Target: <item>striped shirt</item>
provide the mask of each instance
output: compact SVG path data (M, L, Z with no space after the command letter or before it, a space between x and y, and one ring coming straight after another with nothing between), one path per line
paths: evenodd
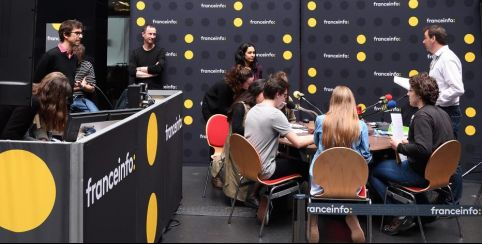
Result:
M76 81L82 81L86 76L86 82L95 85L96 83L94 68L91 62L87 61L88 60L83 60L78 67L76 71L75 80ZM75 92L74 93L74 97L77 96L81 96L85 95L84 91L80 90Z

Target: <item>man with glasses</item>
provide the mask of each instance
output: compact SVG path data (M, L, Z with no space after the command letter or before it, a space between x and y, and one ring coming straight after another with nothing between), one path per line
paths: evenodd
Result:
M151 25L146 25L143 29L142 33L143 41L143 45L140 47L132 51L129 58L129 84L146 83L149 89L163 89L161 76L165 67L165 50L162 48L157 46L155 42L157 36L157 32L155 27Z
M83 25L80 21L74 20L67 20L62 22L58 31L60 43L56 46L45 53L40 60L37 66L33 82L36 83L40 82L47 74L56 71L63 73L69 80L71 86L75 89L79 87L75 85L81 83L81 81L75 81L75 75L78 63L78 59L73 52L73 48L81 43L83 36Z

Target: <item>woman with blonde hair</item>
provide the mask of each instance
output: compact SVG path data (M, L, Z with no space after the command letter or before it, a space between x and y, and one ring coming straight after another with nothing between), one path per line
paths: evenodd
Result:
M356 110L356 104L354 96L351 90L345 86L337 86L333 91L330 101L329 111L324 115L318 116L315 124L314 141L318 148L313 158L310 168L310 178L313 179L313 166L316 159L324 150L335 147L343 147L352 148L363 156L367 163L371 161L372 156L369 150L368 128L364 122L359 120ZM365 242L365 237L358 220L356 216L352 215L347 215L345 220L351 231L351 237L354 242ZM311 232L310 237L310 241L315 241L318 239L317 216L313 214L310 223ZM311 181L311 187L310 194L314 196L322 193L323 189L318 185Z

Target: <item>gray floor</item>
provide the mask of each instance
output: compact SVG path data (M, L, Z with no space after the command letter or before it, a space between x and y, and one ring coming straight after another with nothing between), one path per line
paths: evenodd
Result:
M258 238L259 225L255 217L255 210L242 206L238 206L231 224L226 224L230 208L221 191L214 189L208 184L206 198L201 198L206 171L206 167L183 167L183 198L180 208L174 217L180 224L166 232L163 237L163 242L174 242L178 243L191 242L201 243L242 242L258 242L262 243L277 242L291 242L292 235L291 214L289 207L289 199L282 199L276 203L270 224L266 227L262 239ZM429 242L482 242L482 217L460 217L464 237L463 241L459 238L455 219L441 219L425 226L426 235ZM416 228L400 236L389 236L379 232L379 219L375 218L373 222L373 236L374 242L402 243L421 242L420 235ZM329 221L330 227L340 225L339 230L327 230L326 235L331 238L329 241L348 241L346 229L343 225L342 219ZM480 188L480 184L465 182L462 204L471 205L475 203ZM325 237L320 241L328 241Z

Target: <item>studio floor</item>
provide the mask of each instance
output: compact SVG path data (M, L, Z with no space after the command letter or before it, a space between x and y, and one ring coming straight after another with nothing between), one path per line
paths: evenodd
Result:
M251 243L256 242L263 243L280 242L284 243L292 241L292 213L290 209L291 199L279 199L275 204L269 225L265 227L262 238L257 238L260 225L255 217L256 213L255 209L249 208L242 205L237 205L231 224L227 224L230 208L229 201L225 199L222 190L215 189L209 184L207 190L206 197L202 199L202 194L206 172L206 167L185 166L183 170L183 198L180 206L171 223L171 227L163 235L162 242L171 243L183 243L187 242L206 243L239 242ZM441 219L429 224L425 225L425 231L428 242L457 243L465 243L482 242L482 217L460 217L464 238L460 240L455 218ZM422 241L418 228L414 228L400 235L392 236L384 234L379 231L380 218L373 217L373 242L382 243L418 243ZM336 218L323 223L330 226L328 233L323 233L324 228L320 230L320 242L346 242L350 240L343 219ZM480 183L464 182L464 191L462 205L473 205L476 201L480 202Z

